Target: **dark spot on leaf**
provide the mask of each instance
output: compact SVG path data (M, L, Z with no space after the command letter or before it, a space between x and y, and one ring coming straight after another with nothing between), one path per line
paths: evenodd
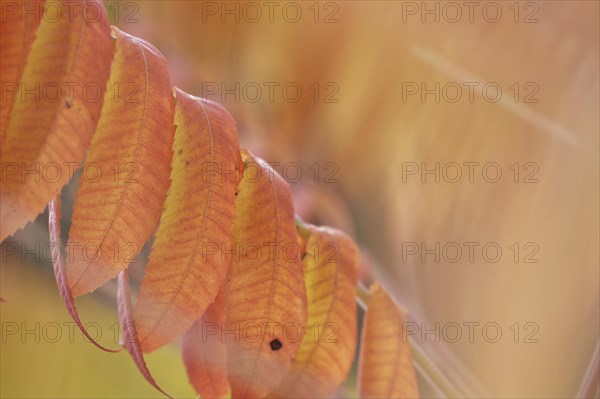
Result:
M269 345L273 351L277 351L282 348L282 343L277 339L275 339L271 341Z

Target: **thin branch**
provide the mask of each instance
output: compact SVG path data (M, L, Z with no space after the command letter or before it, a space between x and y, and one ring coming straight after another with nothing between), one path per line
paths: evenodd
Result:
M600 341L596 347L591 359L586 373L582 381L582 383L576 396L578 398L596 398L599 396L600 386Z

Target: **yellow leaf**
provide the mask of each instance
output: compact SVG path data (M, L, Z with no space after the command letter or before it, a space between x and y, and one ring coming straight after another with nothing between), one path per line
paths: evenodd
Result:
M220 248L230 248L232 239L231 234L234 213L235 191L241 175L241 161L235 121L224 108L212 102L199 99L177 90L176 95L177 99L175 119L176 128L171 178L172 182L166 199L164 212L151 251L146 273L142 282L135 312L142 348L146 353L168 343L189 329L193 322L200 318L209 304L213 302L225 280L231 263L231 256L223 252Z
M306 294L300 262L300 253L296 236L294 212L289 185L265 163L245 150L241 153L245 164L244 177L239 186L236 201L234 229L235 254L232 266L227 301L227 340L229 377L233 398L263 397L276 388L288 371L301 343L303 329L306 324Z
M405 321L404 311L397 306L382 287L375 283L371 286L371 295L363 326L359 364L359 392L361 398L419 398L418 389L411 351L406 334L403 334L403 325Z
M104 89L108 78L112 54L112 43L106 12L100 0L72 1L69 6L80 12L63 13L57 18L42 18L33 43L9 117L0 156L4 173L0 193L2 205L0 213L0 242L43 211L46 205L72 177L72 171L80 164L89 145L100 114ZM48 0L44 6L66 11L68 2ZM93 18L82 11L84 5L97 10Z
M359 251L352 239L342 232L333 228L309 226L311 234L306 244L307 252L302 263L308 300L308 319L305 336L289 374L275 392L273 396L291 398L330 397L338 386L344 381L351 367L355 353L357 340L357 328L356 289L360 259Z
M181 346L183 359L190 383L194 386L197 393L203 398L225 398L229 390L229 384L227 374L227 350L223 328L226 321L225 307L226 303L226 286L223 286L214 302L207 309L201 319L195 322L182 338Z
M67 265L67 279L75 296L87 293L99 287L125 269L152 234L159 220L168 188L174 128L173 123L174 104L166 61L156 48L144 41L113 28L113 34L116 38L116 52L100 121L84 166L74 207L69 238L69 261Z

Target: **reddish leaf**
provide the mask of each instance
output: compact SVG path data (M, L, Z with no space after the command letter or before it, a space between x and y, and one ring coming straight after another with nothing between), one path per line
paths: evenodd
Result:
M223 328L226 321L225 307L226 299L225 285L212 304L207 309L201 319L195 322L182 338L182 355L190 382L194 387L197 393L203 398L225 398L229 390L229 383L227 375L227 348Z
M358 379L360 398L419 398L419 392L409 344L403 330L405 319L404 311L399 308L380 285L375 282L371 287L371 297L369 301L368 308L363 324Z
M60 204L60 200L58 197L48 203L49 213L49 229L51 253L55 277L60 294L66 306L69 313L87 339L96 346L101 349L108 352L118 352L123 348L115 349L110 349L106 348L100 344L89 335L79 317L72 294L66 282L65 265L61 235L60 218L61 220Z
M137 327L134 321L128 279L128 274L127 270L122 270L118 276L118 285L117 298L120 324L123 338L123 344L132 357L135 364L146 380L161 393L170 398L173 398L159 387L150 372L145 362L143 353L140 346L137 333Z
M151 44L113 28L116 39L116 52L108 84L109 92L105 97L101 117L88 154L73 210L72 223L69 235L69 261L67 265L68 282L75 296L87 293L101 286L127 267L153 233L160 218L169 184L170 165L172 156L174 103L166 59ZM86 178L85 170L91 170L92 177Z
M81 163L88 148L100 114L103 96L112 59L112 41L106 13L101 0L69 1L69 8L80 12L64 12L56 19L42 18L24 68L18 92L14 99L9 118L5 130L5 137L0 154L4 173L0 187L1 206L0 213L0 242L33 219L44 210L47 203L58 195L61 189L69 180L75 167ZM67 10L66 1L47 0L45 6L60 10ZM84 6L98 12L92 17L83 12Z
M227 301L227 328L237 332L235 340L230 333L227 340L229 376L233 397L239 398L250 397L254 398L263 397L275 389L287 373L295 357L301 342L306 319L306 292L300 262L300 252L293 250L298 248L293 205L288 184L265 163L246 151L242 151L242 157L246 165L244 176L239 186L236 201L235 217L233 233L236 253L232 265Z
M231 248L235 190L241 175L241 162L235 122L226 110L217 104L194 97L177 90L176 112L175 119L176 129L171 177L172 183L167 196L164 209L141 287L135 311L141 345L146 353L170 342L187 331L194 321L198 320L215 298L224 282L230 267L231 257L222 248Z
M333 228L309 226L311 234L306 244L307 252L302 262L308 302L308 320L304 339L289 373L273 395L277 397L298 398L317 397L321 398L330 397L346 378L354 358L357 340L357 327L356 288L360 258L359 251L352 239L340 231Z
M0 107L0 147L4 143L6 128L21 78L31 46L35 38L35 33L42 18L44 0L20 0L3 3L0 28L0 72L2 107ZM27 9L27 16L22 12Z

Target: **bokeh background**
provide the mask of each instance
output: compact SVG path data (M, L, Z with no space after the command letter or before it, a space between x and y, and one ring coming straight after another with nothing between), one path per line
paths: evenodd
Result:
M434 323L495 322L503 329L498 343L487 342L476 328L473 343L464 336L456 343L417 336L416 343L463 395L520 398L575 397L599 341L599 28L600 10L598 1L495 2L503 14L497 23L486 20L481 12L488 2L477 2L471 23L466 8L456 24L449 21L455 15L445 2L362 1L296 2L303 14L295 24L282 17L282 2L270 22L264 2L255 2L264 14L254 23L255 12L242 2L162 1L106 1L113 24L156 45L169 61L173 85L224 104L237 120L242 145L268 161L300 165L303 178L292 184L298 211L307 221L336 226L351 232L368 254L364 279L379 277L409 313L412 320L433 329ZM67 340L69 318L59 298L48 261L34 253L24 260L3 256L0 305L2 326L0 396L24 398L120 398L161 397L143 380L126 354L104 354L83 340L77 331ZM403 167L412 162L432 168L437 161L442 166L450 162L498 163L504 176L497 184L484 181L478 168L471 184L465 174L457 183L414 175L403 177ZM465 96L453 103L444 98L406 96L407 83L433 85L464 81L495 82L503 88L501 100L492 104L476 92L472 102ZM193 397L175 344L149 356L149 364L163 387L177 396ZM77 302L85 322L99 323L104 344L114 344L114 287L110 286ZM457 263L406 255L406 243L479 243L474 262L466 261L466 251ZM293 83L304 90L299 101L290 102L276 88L272 102L265 90L258 100L248 84L264 87L264 82ZM32 248L48 239L44 215L9 241ZM481 244L496 242L504 252L496 264L482 259ZM525 322L536 324L535 342L525 343ZM249 90L238 99L222 91L237 84ZM423 396L438 396L436 388L421 378ZM535 182L525 183L527 162L536 165ZM56 336L50 323L60 323L62 336L55 344L44 338ZM64 190L66 209L76 190L76 183ZM524 263L524 257L535 246L537 263ZM235 14L220 15L224 7L239 8L239 23ZM518 343L509 327L520 322ZM519 242L520 254L516 261L510 246ZM517 83L521 89L516 102L510 86ZM439 23L424 8L440 10ZM519 182L509 166L519 162ZM350 386L340 396L355 394ZM315 161L320 174L315 180Z

